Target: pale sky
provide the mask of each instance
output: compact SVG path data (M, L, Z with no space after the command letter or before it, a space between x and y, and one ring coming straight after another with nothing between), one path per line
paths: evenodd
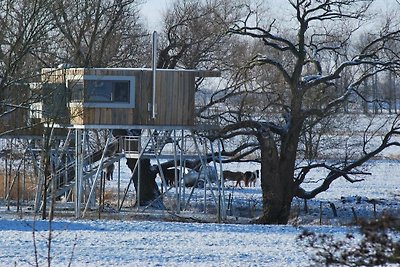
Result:
M160 29L160 23L162 15L168 6L172 4L176 0L144 0L144 3L141 8L142 8L141 13L146 20L150 31L156 30L159 31ZM378 8L383 14L391 10L393 6L398 6L395 0L375 0L374 6ZM283 6L287 4L287 0L269 0L264 3L269 3L272 7L272 11L282 10Z
M168 5L170 5L175 1L173 0L146 0L146 3L143 4L142 7L141 13L143 16L147 21L149 28L150 31L156 30L160 30L159 28L159 24L163 13L166 9Z

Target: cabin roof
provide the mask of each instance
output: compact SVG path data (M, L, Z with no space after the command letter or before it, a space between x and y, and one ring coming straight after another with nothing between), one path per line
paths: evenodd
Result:
M186 69L156 69L156 72L183 72L194 73L196 77L220 77L221 75L221 71L217 70L206 70ZM150 68L75 68L71 67L73 68L65 68L63 69L66 70L75 71L84 70L105 71L111 71L109 70L116 71L143 71L150 72L154 70ZM41 70L45 73L60 70L64 68L61 68L44 68Z

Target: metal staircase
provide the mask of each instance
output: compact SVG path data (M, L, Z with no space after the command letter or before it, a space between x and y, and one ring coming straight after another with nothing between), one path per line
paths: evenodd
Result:
M96 179L92 179L94 175L98 174L104 169L118 161L125 156L123 153L118 153L119 140L114 140L106 145L104 149L97 150L85 156L82 160L82 165L83 169L82 174L82 182L90 186L94 184ZM54 174L47 177L47 181L50 181L46 193L48 203L53 198L56 200L65 195L69 195L75 187L76 183L76 158L71 159L65 164L57 169ZM41 210L43 206L43 200L41 196L37 205ZM56 166L55 162L52 162L53 166ZM44 180L43 176L40 180ZM40 192L38 192L39 196Z
M154 131L152 137L153 137L153 141L149 143L149 144L145 149L145 153L149 153L153 154L155 153L160 154L160 153L168 143L173 143L173 139L171 137L172 131L170 130L163 130L159 131Z
M120 159L124 158L124 154L122 154L118 153L111 156L104 160L101 166L98 165L93 167L89 170L87 171L83 171L83 182L87 182L88 181L95 175L99 167L101 170L106 168L112 164L119 161ZM54 196L57 198L61 197L63 195L74 188L74 187L76 183L75 175L74 178L65 183L58 187L56 192ZM48 196L50 196L50 192L48 192Z

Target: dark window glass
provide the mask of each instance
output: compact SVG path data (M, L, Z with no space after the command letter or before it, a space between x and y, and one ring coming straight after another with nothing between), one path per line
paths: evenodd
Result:
M129 103L130 97L130 82L128 81L98 80L89 80L84 82L86 86L85 88L86 94L85 100L88 102L114 102Z
M69 89L71 93L71 102L82 102L105 103L130 103L130 81L110 80L69 80Z
M130 102L130 82L128 81L113 81L113 102L117 102L128 103Z

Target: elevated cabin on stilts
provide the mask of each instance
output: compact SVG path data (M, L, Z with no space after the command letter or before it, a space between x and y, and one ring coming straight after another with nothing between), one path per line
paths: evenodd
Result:
M197 157L203 165L207 164L202 153L206 153L198 143L194 132L202 129L195 122L195 87L196 77L220 77L219 71L146 69L142 68L68 68L52 69L42 69L42 87L43 93L53 94L58 101L37 103L41 110L56 111L63 115L52 120L51 126L71 129L64 143L66 148L72 142L75 146L74 160L62 163L63 156L59 154L55 172L58 176L53 187L58 189L52 192L58 197L62 194L67 197L73 197L75 205L75 217L81 217L89 209L96 206L96 186L103 170L124 157L137 159L133 170L138 172L137 191L144 190L140 185L140 159L146 158L156 160L164 186L162 191L168 191L160 164L161 158L177 161L181 161L190 157ZM86 151L89 140L87 132L91 130L106 130L109 134L104 148L99 151ZM181 190L182 171L175 174L176 211L181 211L181 201L186 202ZM38 209L42 206L40 194L42 187L39 183L35 205ZM122 207L131 179L121 200L118 192L118 208ZM220 205L222 199L211 191L216 205ZM186 149L189 136L193 145L192 150ZM141 204L140 197L141 193L137 192L136 202ZM169 142L169 152L164 152ZM97 204L101 206L101 195ZM48 119L44 114L42 120ZM75 139L71 142L73 134ZM57 151L63 151L62 147Z

